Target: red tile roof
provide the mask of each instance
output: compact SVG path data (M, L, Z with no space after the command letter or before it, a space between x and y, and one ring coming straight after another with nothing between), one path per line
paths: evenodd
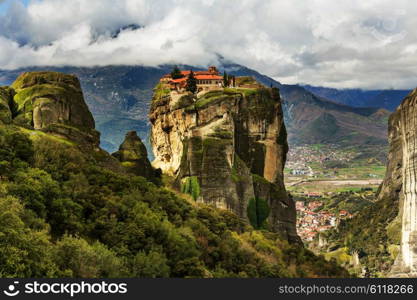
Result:
M197 75L194 77L198 80L222 80L222 77L217 75ZM174 79L173 79L169 82L174 83L181 83L186 81L187 79L187 77L182 77L184 78Z
M197 75L217 75L212 73L214 72L206 71L193 71L194 74ZM185 76L188 76L191 72L190 70L184 70L186 71L181 71L181 74Z
M169 82L174 83L180 83L186 81L187 78L180 78L178 79L173 79Z
M209 74L205 75L207 74L199 75L201 74L196 74L195 77L197 80L221 80L222 78L221 76Z
M218 70L213 66L210 66L208 70L198 71L193 71L194 75L197 76L206 76L204 75L211 76L216 76L219 78L209 78L212 79L220 79L222 78L219 74ZM183 76L186 77L191 73L191 70L184 70L180 71ZM170 78L171 76L171 74L166 74L161 78ZM206 79L205 77L204 79Z

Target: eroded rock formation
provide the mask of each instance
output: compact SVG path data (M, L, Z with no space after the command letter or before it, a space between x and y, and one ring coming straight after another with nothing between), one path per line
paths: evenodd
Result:
M152 124L151 141L155 157L154 165L175 178L177 188L192 195L196 201L205 203L233 211L243 218L250 219L252 225L262 226L262 203L266 200L269 212L268 225L271 229L282 234L291 241L299 241L295 228L295 209L293 201L288 196L283 183L283 170L288 149L280 97L277 89L258 88L254 89L223 89L206 93L194 99L192 95L175 95L160 84L155 90L150 113L150 120ZM254 206L256 211L251 211Z
M126 134L124 142L120 146L118 151L112 154L115 157L119 160L122 164L130 173L150 179L155 178L156 172L151 165L148 159L147 151L145 146L140 139L135 131L131 131Z
M399 217L401 220L401 245L400 252L391 271L391 276L404 277L417 277L417 176L417 112L416 108L417 102L417 88L413 92L408 95L390 119L390 133L391 141L390 162L387 173L387 177L391 177L392 183L386 185L386 192L395 197L397 192L402 189L397 197L399 200Z
M19 76L11 86L0 90L0 121L8 123L13 122L13 123L29 129L34 129L66 137L76 142L88 144L98 147L99 141L99 134L95 129L94 119L85 102L79 81L75 76L54 72L25 72Z

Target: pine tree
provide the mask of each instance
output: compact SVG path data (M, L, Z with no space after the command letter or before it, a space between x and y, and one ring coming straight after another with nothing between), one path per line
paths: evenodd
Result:
M270 211L269 205L268 204L266 200L258 198L251 198L248 204L247 211L248 218L252 226L256 229L260 229L265 228L267 219L269 215Z
M227 74L225 70L223 76L223 83L224 87L227 87L229 84L229 79Z
M177 65L175 65L171 73L171 74L172 79L176 79L184 77L183 76L180 70Z
M278 88L276 87L272 87L271 90L271 98L276 101L280 101L280 92Z
M187 81L186 90L191 92L194 93L197 91L197 81L194 75L193 71L191 71L187 79Z

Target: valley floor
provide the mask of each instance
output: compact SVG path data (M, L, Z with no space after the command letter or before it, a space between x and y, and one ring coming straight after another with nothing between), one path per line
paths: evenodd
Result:
M297 216L297 232L306 246L317 253L324 255L327 260L336 259L339 264L354 271L355 275L361 275L363 270L358 268L358 259L354 254L348 253L342 249L329 249L325 237L327 233L337 228L341 222L352 218L362 210L373 205L376 200L376 192L383 179L385 171L385 160L371 149L342 148L337 145L319 145L306 145L290 147L285 172L285 182L287 189L291 194L296 204Z

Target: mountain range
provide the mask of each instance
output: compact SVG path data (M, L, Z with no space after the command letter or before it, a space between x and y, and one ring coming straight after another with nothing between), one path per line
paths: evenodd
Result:
M397 90L393 89L379 90L346 89L338 89L322 87L318 87L309 85L303 85L303 88L321 97L343 104L355 107L373 107L384 108L390 111L394 111L402 101L412 90Z
M315 95L301 87L286 85L281 88L281 92L286 102L286 123L289 129L289 141L298 144L308 144L329 143L345 145L349 145L386 144L386 125L390 112L384 109L378 108L363 108L353 107L337 103Z
M268 87L272 86L280 89L284 104L283 108L288 131L290 144L306 144L331 143L363 145L386 144L387 119L390 113L388 110L397 105L399 95L404 91L374 91L367 93L356 89L357 98L354 92L344 90L338 90L305 86L283 84L252 69L234 63L224 63L218 68L232 75L243 76L251 76ZM172 71L171 65L156 67L132 66L113 66L89 68L73 67L49 67L45 68L37 67L8 71L0 70L0 85L10 84L21 72L45 69L73 74L80 78L86 101L96 120L96 127L101 133L101 146L109 152L114 152L123 140L125 132L132 130L136 130L150 151L148 115L153 89L161 76ZM387 104L382 106L387 109L382 109L378 107L356 107L365 105L364 98L372 98L376 104L382 96ZM202 68L188 66L180 66L180 68L198 70ZM151 157L153 152L149 151Z

